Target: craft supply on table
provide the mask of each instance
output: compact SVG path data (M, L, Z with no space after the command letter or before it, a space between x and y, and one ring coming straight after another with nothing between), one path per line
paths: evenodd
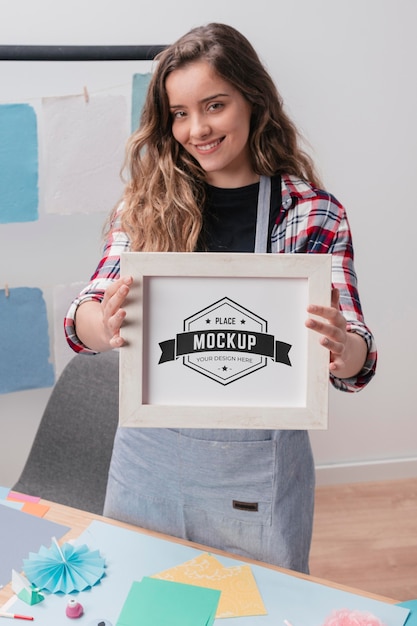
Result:
M83 614L84 613L83 606L75 599L71 598L68 602L65 613L68 618L80 618Z
M35 617L18 614L8 612L4 612L0 611L0 617L15 619L29 620L30 621L34 620L34 618Z
M95 585L104 575L105 563L98 550L91 551L87 545L75 546L65 542L61 547L54 537L52 544L49 549L44 546L41 547L38 553L29 553L29 559L23 559L24 572L31 583L41 589L53 593L62 592L67 594L75 591L80 592Z

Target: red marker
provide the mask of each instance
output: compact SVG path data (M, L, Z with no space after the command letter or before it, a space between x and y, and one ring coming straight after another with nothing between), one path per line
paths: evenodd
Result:
M34 617L32 616L26 616L18 614L3 612L0 611L0 617L12 618L16 619L31 620L29 621L34 620Z

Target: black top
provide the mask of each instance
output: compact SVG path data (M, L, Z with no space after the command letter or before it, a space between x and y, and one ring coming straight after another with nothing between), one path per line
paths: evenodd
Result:
M200 238L201 242L199 246L199 251L222 252L253 252L255 245L257 206L259 187L259 182L239 188L225 189L208 185L208 203L204 210L202 234ZM270 239L272 229L278 218L281 205L281 177L278 175L271 178L271 200L269 222L267 250L270 253Z

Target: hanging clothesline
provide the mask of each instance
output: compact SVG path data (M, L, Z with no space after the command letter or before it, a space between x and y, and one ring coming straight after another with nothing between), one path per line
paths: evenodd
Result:
M59 46L25 45L21 46L7 45L0 45L0 61L110 61L129 61L140 60L144 61L151 60L167 46L161 45L116 46Z

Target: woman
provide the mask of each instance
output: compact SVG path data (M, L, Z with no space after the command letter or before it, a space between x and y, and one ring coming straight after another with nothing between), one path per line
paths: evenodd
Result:
M210 24L190 31L158 56L139 126L127 145L127 164L130 175L123 200L111 216L103 257L89 285L72 304L64 325L72 349L89 354L123 346L124 303L133 279L119 277L119 258L121 251L204 251L332 254L332 298L330 307L310 306L306 326L319 334L321 344L329 350L329 373L332 384L342 391L358 391L375 375L376 351L372 334L364 322L356 283L351 236L345 210L333 196L321 189L311 158L301 149L297 130L284 111L281 97L250 43L236 30L224 24ZM188 429L142 429L124 428L117 431L108 483L104 515L295 570L307 573L314 504L314 465L307 431L288 431ZM259 242L259 219L267 212L268 234Z

